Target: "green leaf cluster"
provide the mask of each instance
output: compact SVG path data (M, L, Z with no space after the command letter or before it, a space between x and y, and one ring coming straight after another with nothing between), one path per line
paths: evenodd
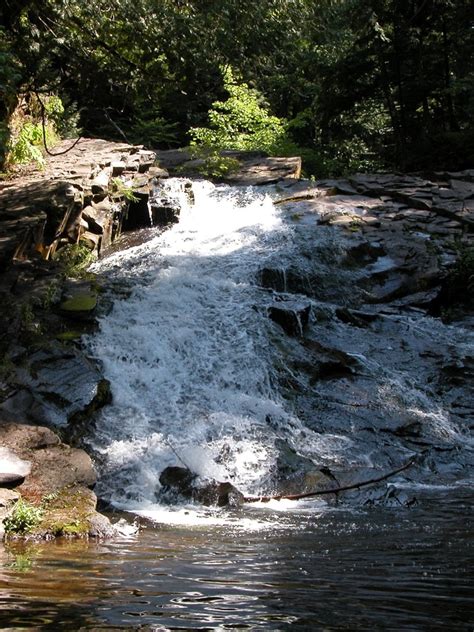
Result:
M15 141L9 145L8 159L8 163L13 164L26 164L31 162L35 162L40 166L44 166L45 160L41 147L43 140L43 134L41 124L39 123L26 122L21 128Z
M81 244L67 244L58 251L55 254L53 258L62 265L65 277L80 278L87 277L87 269L96 259L96 255L88 248Z
M11 515L6 517L3 522L5 531L8 534L16 534L23 535L29 533L40 524L43 516L43 510L35 506L20 498L15 505Z
M208 113L210 127L198 127L190 129L191 145L218 150L240 150L249 151L256 150L278 155L286 150L290 142L287 133L287 125L285 120L272 115L269 110L260 93L243 82L237 82L230 67L223 69L223 77L224 87L229 96L225 101L215 101Z

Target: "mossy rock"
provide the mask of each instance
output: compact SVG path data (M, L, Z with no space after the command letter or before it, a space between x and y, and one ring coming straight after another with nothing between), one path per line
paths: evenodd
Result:
M79 331L71 330L72 331L67 331L60 333L56 335L56 339L61 341L64 342L74 341L79 339L83 334L83 333Z
M82 312L91 312L96 308L97 304L97 294L83 294L71 298L61 303L60 308L63 311L71 313Z
M43 535L84 537L88 535L90 528L90 520L95 514L96 497L91 490L80 486L76 487L66 487L44 498L42 503L43 511L43 518L38 529Z

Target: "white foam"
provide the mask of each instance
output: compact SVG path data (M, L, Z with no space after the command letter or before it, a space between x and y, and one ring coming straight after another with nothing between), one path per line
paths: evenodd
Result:
M272 383L275 351L269 344L273 324L266 316L253 308L261 291L255 284L256 274L288 233L269 197L252 191L215 187L208 182L195 185L196 205L183 207L178 225L147 243L114 255L94 265L94 269L130 283L133 292L128 299L116 301L112 313L101 321L100 332L89 339L90 352L102 362L105 374L112 384L114 403L105 412L98 425L95 446L104 456L106 464L101 481L101 493L117 504L137 507L137 503L154 503L160 473L168 464L186 465L199 474L233 482L246 493L258 489L266 479L278 455L274 442L282 432L268 427L267 416L286 421L292 419ZM292 420L293 435L302 430L297 419Z

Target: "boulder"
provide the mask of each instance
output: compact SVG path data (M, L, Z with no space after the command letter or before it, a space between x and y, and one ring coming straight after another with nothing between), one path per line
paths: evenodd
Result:
M99 172L96 176L92 181L91 185L92 193L95 195L107 194L109 186L109 180L112 172L110 168L106 168Z
M360 362L357 357L337 348L324 345L318 341L305 339L303 345L307 352L307 362L299 362L297 368L307 373L310 379L310 385L322 380L332 380L342 378L348 378L357 374L361 369Z
M325 489L336 486L337 482L327 468L317 468L311 459L305 457L300 454L285 441L281 439L276 439L275 446L278 450L278 455L275 467L275 482L278 495L290 495L304 493L314 491L318 489ZM267 422L272 426L272 420L267 418Z
M30 466L23 478L25 479L16 488L24 497L30 500L37 500L66 486L74 484L81 484L88 486L95 484L96 476L91 459L83 450L72 448L62 443L57 435L47 428L0 421L0 446L7 449L20 460L28 462Z
M95 323L95 313L98 300L97 291L89 281L84 281L72 279L64 286L61 300L57 308L57 312L62 316L68 319L89 325Z
M125 161L119 160L115 161L113 161L110 166L111 166L112 171L111 175L114 177L121 175L125 170L126 169L126 165Z
M104 536L111 535L113 531L107 518L98 514L95 510L97 498L90 488L96 482L96 474L90 457L82 450L71 447L61 442L58 436L47 428L24 424L4 422L0 420L0 449L5 450L19 461L30 464L22 481L18 481L14 491L0 489L0 517L6 515L6 509L11 509L12 505L20 496L27 502L42 509L41 521L27 537L48 537L61 535L78 536Z
M19 458L16 454L6 447L0 447L0 488L12 488L21 484L31 469L31 465L30 463Z
M207 506L215 505L219 506L236 505L243 503L243 496L230 482L221 482L210 479L201 479L197 475L186 468L174 466L166 467L161 474L159 480L165 493L171 491L175 492L186 498Z
M170 178L169 177L169 172L165 169L161 167L157 166L151 166L148 171L148 175L153 178L162 179Z
M107 225L113 220L113 207L110 201L106 199L99 203L86 206L82 212L82 217L87 223L89 231L99 235L101 235L105 232Z
M262 157L246 159L244 154L240 152L238 158L241 164L239 169L223 178L226 182L247 185L263 185L275 183L281 180L292 179L298 180L301 175L301 167L302 163L300 157Z
M96 234L89 231L85 231L80 235L79 243L87 248L92 252L99 253L101 249L101 236Z

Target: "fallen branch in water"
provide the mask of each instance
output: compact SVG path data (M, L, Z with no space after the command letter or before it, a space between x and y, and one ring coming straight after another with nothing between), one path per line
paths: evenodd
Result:
M349 485L299 494L286 495L284 494L280 495L253 497L244 497L242 501L246 503L269 502L272 500L281 500L285 499L290 500L300 500L322 495L337 494L344 491L352 490L371 485L385 480L411 467L418 459L418 455L411 459L406 463L398 468L378 477Z

